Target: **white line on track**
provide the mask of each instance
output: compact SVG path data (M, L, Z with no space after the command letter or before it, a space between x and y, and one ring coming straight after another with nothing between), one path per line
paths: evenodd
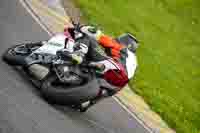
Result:
M131 110L126 107L128 106L125 106L115 95L113 98L126 112L136 120L137 120L139 124L143 126L149 133L153 133L152 129L145 124L144 121L143 121L139 118L131 111L129 111ZM51 37L52 34L49 30L41 21L32 11L29 7L28 8L24 1L26 0L19 0L20 2L23 6L34 19ZM96 123L95 125L97 125Z
M138 117L137 116L137 115L132 112L125 104L124 106L124 103L119 100L120 99L116 97L118 96L113 96L113 98L122 108L136 120L137 120L139 124L143 126L149 133L153 133L152 129L145 124L143 120L142 120Z
M52 34L48 29L41 21L32 11L28 6L27 8L27 4L25 4L24 0L19 0L22 5L34 19L49 35L53 35Z

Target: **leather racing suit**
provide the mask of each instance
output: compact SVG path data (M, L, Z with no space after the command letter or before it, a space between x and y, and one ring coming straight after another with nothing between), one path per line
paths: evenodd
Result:
M94 39L86 35L83 35L82 37L76 38L74 48L72 53L77 56L73 56L75 57L84 58L80 60L82 61L78 61L76 62L80 63L84 60L91 62L90 64L92 65L96 65L98 66L99 64L103 65L103 69L100 70L101 76L108 84L112 85L115 90L112 90L110 95L112 95L119 91L122 88L128 83L128 78L126 72L126 71L121 63L120 63L116 60L108 56L107 55L104 48ZM63 55L69 54L67 50L63 50Z

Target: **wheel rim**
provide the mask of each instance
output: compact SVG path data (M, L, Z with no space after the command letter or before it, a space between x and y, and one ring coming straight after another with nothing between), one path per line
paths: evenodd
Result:
M20 45L22 46L19 46L15 48L14 49L15 53L18 54L27 54L31 51L24 45Z
M29 54L39 48L40 46L37 45L33 46L29 47L31 46L26 46L26 44L22 45L21 45L9 50L8 52L12 55L17 55L18 54L25 55Z

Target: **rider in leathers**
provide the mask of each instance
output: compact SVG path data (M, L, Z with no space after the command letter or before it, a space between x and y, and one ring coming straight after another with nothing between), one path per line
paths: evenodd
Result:
M123 64L121 60L120 59L120 53L122 49L126 50L126 48L122 47L119 49L112 48L109 46L113 45L118 48L118 47L123 45L111 41L107 41L108 39L112 40L113 39L108 37L104 35L102 35L98 40L87 35L76 32L73 28L68 28L64 30L68 30L71 34L72 38L74 38L75 39L74 52L72 52L72 58L78 63L82 63L83 60L90 61L90 65L92 65L100 69L99 73L101 74L101 78L103 78L108 84L112 85L115 89L111 90L109 90L109 95L113 95L114 94L124 87L128 82L130 77L132 76L129 76L126 68L126 64ZM69 53L67 49L63 49L61 53L63 53L63 55L67 55ZM109 57L108 55L108 51L106 54L106 49L110 49L111 53ZM113 55L118 55L119 53L119 56L115 56Z

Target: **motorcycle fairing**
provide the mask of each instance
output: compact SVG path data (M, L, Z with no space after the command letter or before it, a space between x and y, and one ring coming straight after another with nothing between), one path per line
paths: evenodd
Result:
M137 64L137 59L135 54L129 50L127 50L128 57L126 59L126 67L128 75L128 77L129 79L133 77L135 73L138 63Z
M65 42L66 36L63 34L58 34L54 36L52 38L46 42L44 42L44 45L39 48L35 51L32 53L43 53L47 54L56 55L56 53L57 51L62 49L65 48Z

